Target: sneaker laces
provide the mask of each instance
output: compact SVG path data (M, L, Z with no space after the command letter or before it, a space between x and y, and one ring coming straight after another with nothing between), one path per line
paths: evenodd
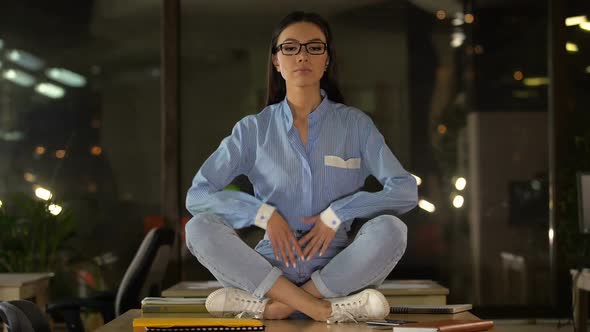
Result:
M350 312L346 311L341 311L334 313L327 321L328 325L329 324L345 322L350 322L352 321L357 324L359 323Z
M332 306L333 313L327 321L330 324L340 322L348 322L352 321L358 324L358 320L364 321L368 319L368 313L366 309L366 304L367 296L362 297L349 302L341 303L334 303Z
M239 303L239 306L241 310L234 318L252 318L261 319L263 315L264 300L260 299L253 300L244 298L234 294L233 300Z

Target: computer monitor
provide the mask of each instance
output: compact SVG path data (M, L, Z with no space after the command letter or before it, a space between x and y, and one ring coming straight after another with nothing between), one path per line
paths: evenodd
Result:
M590 234L590 173L578 173L578 195L579 217L579 224L581 233Z

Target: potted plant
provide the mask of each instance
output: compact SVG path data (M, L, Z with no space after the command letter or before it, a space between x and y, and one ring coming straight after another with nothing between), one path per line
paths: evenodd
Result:
M14 194L6 201L0 209L0 252L0 272L44 272L54 270L57 264L60 251L68 248L68 239L74 235L76 226L72 216L51 201L44 201L36 200L23 194Z

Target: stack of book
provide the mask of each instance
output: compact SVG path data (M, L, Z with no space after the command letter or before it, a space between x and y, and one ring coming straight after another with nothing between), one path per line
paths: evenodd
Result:
M141 303L141 309L143 313L207 313L205 306L205 297L186 298L178 297L145 297Z

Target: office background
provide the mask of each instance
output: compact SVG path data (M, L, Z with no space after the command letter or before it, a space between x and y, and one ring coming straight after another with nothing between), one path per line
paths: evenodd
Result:
M590 32L583 18L576 24L566 25L565 18L585 15L590 21L590 9L584 1L483 0L341 1L169 1L151 0L37 1L2 1L0 12L0 200L8 207L15 192L35 197L51 194L53 203L76 221L77 229L57 263L76 280L76 286L58 291L82 294L116 286L148 227L165 222L180 231L188 214L183 206L186 190L199 167L240 118L264 108L269 38L276 22L288 12L298 9L318 12L327 18L334 30L341 86L347 103L368 113L383 133L388 144L406 168L420 179L420 207L402 217L409 229L408 252L389 278L434 279L450 289L449 303L469 302L487 314L504 315L527 312L539 315L568 315L570 299L567 269L589 261L589 238L577 232L577 208L575 204L575 172L590 170L589 151ZM211 275L179 245L167 281L211 279ZM253 245L262 232L252 229L240 232ZM379 189L374 181L367 186Z

